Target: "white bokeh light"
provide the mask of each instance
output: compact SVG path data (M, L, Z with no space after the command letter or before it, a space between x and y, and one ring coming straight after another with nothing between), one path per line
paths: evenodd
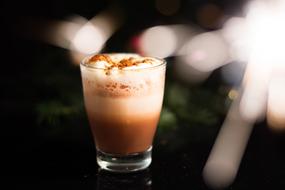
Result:
M96 28L93 24L89 23L86 23L76 34L72 42L73 46L74 46L75 50L85 54L97 53L98 52L101 50L103 45L104 45L105 39L104 35L103 34L100 29Z
M247 62L243 79L242 84L239 90L238 96L234 98L233 102L213 147L205 166L203 174L205 182L211 187L216 188L222 188L227 187L235 180L239 165L255 122L264 119L266 114L268 123L273 129L285 130L285 55L284 51L285 47L285 0L268 1L256 0L249 4L245 18L234 18L228 21L222 31L223 35L230 45L232 59L242 60Z
M267 117L268 123L275 129L282 129L285 125L285 79L284 72L282 76L275 77L270 81L269 88L268 97L268 101L267 108L268 106Z
M248 61L249 55L249 44L247 29L246 22L245 18L239 17L234 17L227 20L227 21L224 25L223 29L221 30L222 34L228 43L229 44L230 52L231 59L237 61Z
M284 7L277 3L279 2L252 1L248 7L248 10L246 18L247 44L249 53L248 64L243 82L244 92L240 107L241 114L247 119L254 121L263 118L266 114L269 86L271 79L274 75L273 71L277 69L284 71L285 57L284 51L285 45L285 22L284 24L285 14Z
M222 37L218 32L206 32L208 33L203 33L196 36L188 42L187 42L185 46L186 52L185 58L187 63L189 64L196 69L203 72L209 72L214 70L227 63L228 59L228 47L226 43Z
M158 26L147 29L144 33L143 33L140 40L142 53L149 56L152 56L160 58L164 58L169 56L173 54L175 51L177 47L177 38L173 30L170 28L166 26Z

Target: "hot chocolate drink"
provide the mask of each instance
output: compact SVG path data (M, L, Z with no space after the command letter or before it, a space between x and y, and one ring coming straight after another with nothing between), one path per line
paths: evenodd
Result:
M159 119L163 99L165 72L165 62L158 59L147 57L142 57L136 54L101 54L86 58L81 65L81 68L85 105L89 121L94 138L97 150L104 154L112 155L116 155L121 157L144 152L151 148L153 139Z

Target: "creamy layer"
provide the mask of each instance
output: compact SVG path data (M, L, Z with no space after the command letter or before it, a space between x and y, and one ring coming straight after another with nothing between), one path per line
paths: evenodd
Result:
M151 94L157 92L163 92L164 85L165 71L165 67L158 67L154 69L146 69L126 70L112 69L108 75L106 75L106 71L103 69L92 68L81 66L82 77L83 81L83 87L84 93L95 95L100 95L106 97L116 97L139 96L143 96Z
M115 53L111 54L98 54L90 57L85 60L85 64L91 67L102 69L111 70L132 70L149 68L154 67L159 65L163 62L162 60L150 57L144 57L137 54L123 53Z
M156 115L160 113L162 104L163 96L163 92L157 93L151 95L138 97L119 98L107 97L97 96L93 96L86 94L85 97L85 102L87 110L91 115L100 113L104 113L115 119L116 118L126 118L134 116L138 116L142 115L147 117L148 114L152 115L152 114L156 113Z
M159 113L161 108L164 90L165 70L165 66L157 67L154 69L144 69L126 70L112 69L112 73L107 76L104 69L92 68L81 65L84 96L86 107L88 112L97 113L110 113L123 116L134 115L141 113L145 114L154 113ZM129 54L110 54L113 60L127 59L131 57L144 58L137 55ZM159 64L157 60L157 64Z

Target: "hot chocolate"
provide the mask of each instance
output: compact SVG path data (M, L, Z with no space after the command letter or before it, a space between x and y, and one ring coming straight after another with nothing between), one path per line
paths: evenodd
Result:
M151 148L153 139L159 119L163 99L165 72L165 63L161 60L148 57L142 57L136 54L100 54L85 59L81 65L81 70L82 76L85 105L92 132L95 140L96 148L105 153L119 155L126 155L136 153L143 152Z

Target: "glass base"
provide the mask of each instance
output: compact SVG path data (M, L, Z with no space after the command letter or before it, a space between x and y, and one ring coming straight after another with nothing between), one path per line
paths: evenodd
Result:
M143 152L129 154L127 155L120 155L105 153L99 150L97 150L97 162L99 166L103 169L114 172L126 173L138 171L145 169L151 164L151 157L152 147L149 148L149 149Z

